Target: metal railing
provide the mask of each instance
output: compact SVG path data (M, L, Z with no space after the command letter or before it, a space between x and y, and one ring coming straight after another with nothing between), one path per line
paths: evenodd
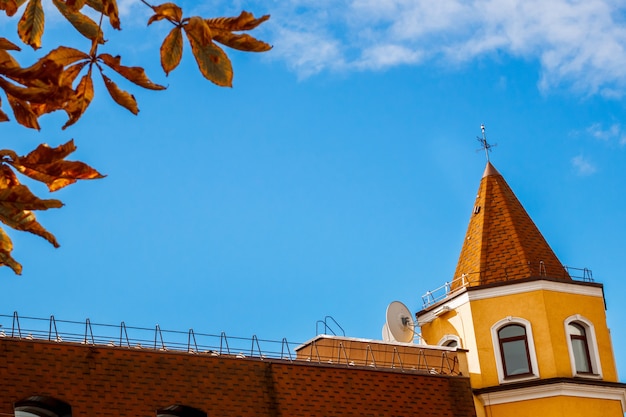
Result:
M457 376L462 375L459 364L458 353L452 350L444 350L417 345L409 346L384 344L373 342L354 342L348 339L319 339L313 341L298 352L298 358L319 363L356 367L387 368L399 370L403 372L414 372L438 375Z
M510 278L505 269L501 274L497 274L491 278L487 279L483 277L481 272L477 272L465 274L430 291L421 296L424 309L442 300L448 296L457 292L466 287L513 280L518 278ZM594 282L592 271L587 268L579 268L564 266L562 273L554 275L548 275L543 261L539 262L538 276L549 277L559 279L565 279L570 278L575 281L588 282Z
M228 336L223 332L216 334L197 333L192 328L187 331L164 330L158 324L153 328L129 326L122 322L118 325L93 323L89 318L82 322L56 319L55 316L44 318L20 316L15 312L11 315L0 314L0 338L13 338L31 340L43 340L52 342L102 346L114 348L185 352L189 354L204 354L214 356L227 355L238 358L275 359L293 362L302 361L338 366L360 366L381 369L398 369L404 372L416 372L447 375L460 375L456 352L422 348L418 346L396 346L384 344L384 350L380 342L359 342L340 336L314 340L296 354L296 348L304 344L288 342L285 337L281 341L261 339L254 335L250 338ZM326 346L321 349L322 340L331 340L338 348Z
M166 330L157 325L153 328L148 328L129 326L122 322L118 325L92 323L88 318L84 322L60 320L51 315L49 319L21 316L15 311L12 316L0 314L0 337L11 337L23 339L32 339L106 346L167 351L179 351L191 353L206 353L214 355L235 355L239 357L249 357L294 360L293 349L301 343L289 343L285 337L280 341L261 339L254 335L250 338L228 336L223 332L218 335L212 334L198 333L191 329L184 331Z

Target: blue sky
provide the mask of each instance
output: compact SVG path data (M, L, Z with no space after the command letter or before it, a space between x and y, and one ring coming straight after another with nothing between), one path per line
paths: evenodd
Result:
M80 122L63 132L64 115L44 116L40 133L9 123L2 124L6 146L24 155L43 141L55 146L74 137L79 150L74 155L109 176L102 180L80 183L53 194L67 206L38 214L38 220L60 240L59 250L35 236L9 230L15 246L14 257L25 266L20 278L2 267L3 313L74 320L153 327L215 333L301 342L315 336L315 323L330 314L353 337L380 338L386 307L393 299L402 301L414 312L421 308L421 295L451 280L486 159L476 140L483 122L494 148L490 159L506 179L560 259L567 266L592 268L595 279L604 284L610 325L621 378L626 377L626 357L619 350L626 341L623 268L625 233L626 71L626 3L619 1L457 1L437 2L392 0L181 2L187 16L236 15L243 9L273 17L252 34L275 46L265 54L230 53L235 73L233 89L221 89L202 79L187 48L181 66L166 78L158 65L158 46L169 28L163 21L145 29L149 10L137 1L120 1L123 32L107 34L109 41L102 51L122 54L122 64L144 66L152 80L169 86L164 92L143 91L119 81L137 97L141 111L137 118L113 103L98 82L95 101ZM62 40L80 48L89 47L49 12L44 50ZM15 41L14 21L0 20L3 36ZM17 57L26 65L33 55L26 51ZM45 187L31 186L45 197Z

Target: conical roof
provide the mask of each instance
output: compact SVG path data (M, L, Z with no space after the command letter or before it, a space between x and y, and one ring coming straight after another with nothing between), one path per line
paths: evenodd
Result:
M478 193L456 269L452 289L467 285L474 286L541 276L571 280L569 275L500 173L488 162L481 180Z

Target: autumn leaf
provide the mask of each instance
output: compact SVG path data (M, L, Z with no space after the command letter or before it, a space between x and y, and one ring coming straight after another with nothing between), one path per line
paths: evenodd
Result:
M103 178L104 176L94 169L82 162L78 161L66 161L65 158L77 149L72 139L68 142L55 148L51 148L45 144L41 144L34 150L24 157L18 157L14 156L5 161L23 174L38 181L45 183L52 192L74 183L78 180L93 179Z
M38 122L37 116L30 107L29 103L13 96L7 93L7 98L12 109L17 122L23 126L35 129L40 130L40 126Z
M86 74L81 79L75 91L74 97L71 100L67 101L63 108L68 115L69 119L62 127L63 130L77 122L84 113L91 102L94 95L93 82L91 78L91 74Z
M97 11L107 16L112 27L119 30L120 26L119 16L117 4L115 0L86 0L85 3L92 8Z
M125 91L120 89L113 81L101 73L103 79L106 87L109 93L115 102L129 110L133 114L137 115L139 111L136 100L133 95Z
M205 20L208 26L212 29L214 28L229 31L247 31L255 28L270 18L270 15L265 15L258 19L254 18L253 14L243 10L238 17L225 18L225 17L207 19Z
M0 109L0 122L5 122L10 120L8 116ZM1 99L0 101L0 106L1 104Z
M59 79L63 71L63 66L52 60L43 57L30 67L25 68L9 65L3 69L2 74L27 87L42 88L48 91L49 96L58 94L55 88L59 83Z
M121 60L120 56L113 57L112 55L106 54L98 54L98 59L128 80L146 89L159 90L165 89L166 87L156 84L149 80L143 68L139 67L129 67L120 65Z
M53 0L53 2L62 15L72 24L77 31L87 38L96 41L101 44L104 44L103 34L97 23L87 16L69 7L63 2L59 0Z
M174 27L166 37L160 49L161 64L166 75L178 66L181 60L183 51L183 41L181 27Z
M65 0L65 3L69 9L70 8L73 11L79 11L85 4L85 0Z
M18 24L18 34L21 40L26 44L30 45L33 49L37 49L41 47L41 37L44 31L44 11L40 0L30 0Z
M7 39L6 38L0 37L0 49L5 50L11 50L20 51L21 49L16 45Z
M147 24L149 25L156 21L167 19L177 23L181 23L182 19L183 12L180 7L173 3L165 3L160 5L151 7L155 13L154 15L150 17Z
M21 5L26 1L24 0L0 0L0 10L4 10L9 17L13 16L17 11Z
M22 271L22 265L17 262L11 255L13 248L13 244L11 240L4 230L0 227L0 265L5 265L11 268L17 275L21 275Z
M192 48L193 53L199 68L203 76L217 85L222 86L232 86L232 80L233 76L232 65L225 52L211 41L211 35L209 27L204 20L198 17L192 17L184 26L185 32Z
M53 85L40 87L23 87L15 85L0 77L0 86L6 93L25 101L38 103L47 101L66 100L71 94L71 89L66 87Z
M219 29L213 28L211 29L214 41L218 42L233 49L249 52L264 52L270 50L272 46L249 35L245 34L234 34L231 32Z
M55 237L42 227L36 220L35 216L31 210L46 210L52 208L59 208L63 205L59 200L51 199L44 200L40 199L30 192L27 186L19 184L12 170L4 164L0 166L0 175L2 179L0 182L0 221L15 229L29 232L40 236L47 240L57 248L59 245Z

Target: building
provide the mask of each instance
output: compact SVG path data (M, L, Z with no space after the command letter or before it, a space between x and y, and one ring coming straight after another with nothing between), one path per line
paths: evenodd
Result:
M592 282L589 271L580 269L578 278L563 267L504 179L489 161L482 177L453 281L443 287L441 300L431 292L424 298L425 308L416 314L424 339L430 343L461 346L466 349L470 378L478 416L623 416L626 409L626 385L618 382L610 334L606 321L603 285Z
M279 416L409 416L470 417L563 416L623 416L626 409L626 385L618 381L609 330L606 323L603 285L593 282L585 269L580 278L563 266L498 171L488 162L483 175L453 281L424 296L424 308L415 314L423 339L430 344L368 340L342 336L319 335L291 351L284 340L271 349L261 348L263 341L253 338L236 347L224 334L216 336L177 332L177 341L168 340L158 326L147 336L132 339L125 324L97 328L91 323L62 322L75 327L60 331L54 316L49 321L0 315L0 412L0 416L43 417L131 416L136 417ZM413 326L402 317L401 324L413 339Z

